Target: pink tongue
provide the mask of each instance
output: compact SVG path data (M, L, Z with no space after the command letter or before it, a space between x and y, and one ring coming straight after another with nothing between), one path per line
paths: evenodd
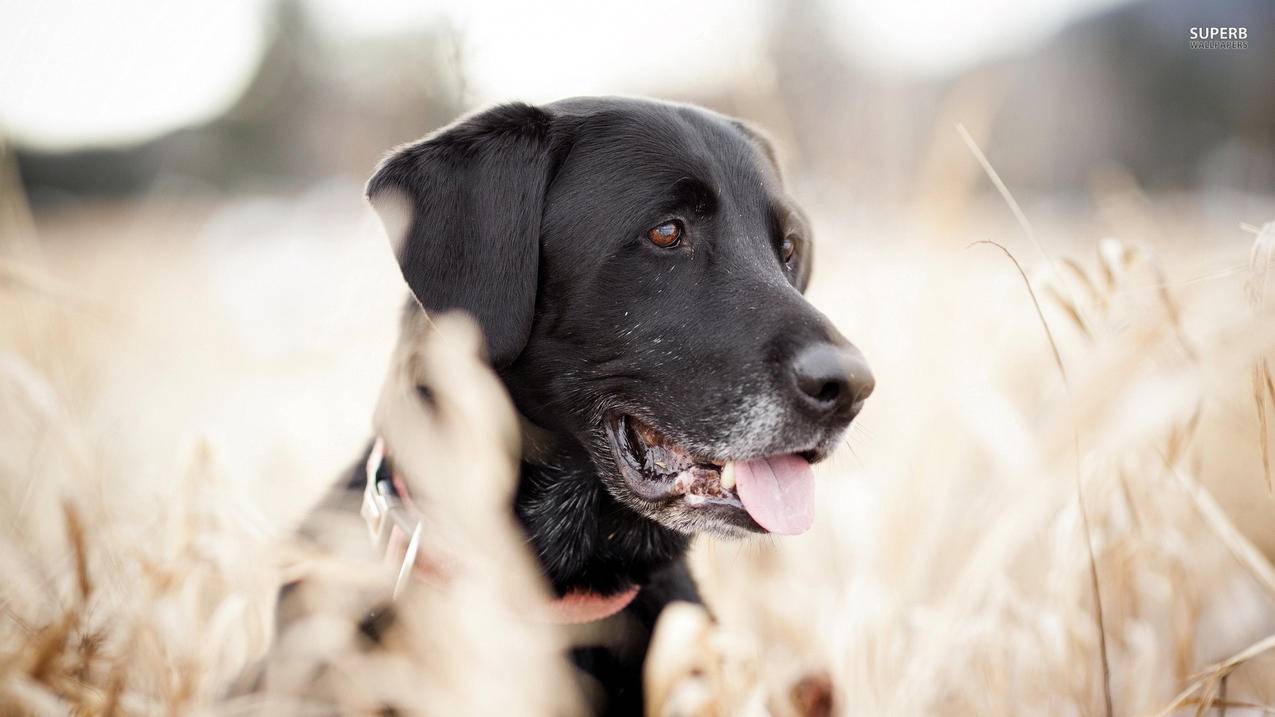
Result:
M759 525L772 533L790 535L803 533L811 527L814 519L814 478L809 462L797 455L780 455L756 460L734 462L736 489L746 511Z

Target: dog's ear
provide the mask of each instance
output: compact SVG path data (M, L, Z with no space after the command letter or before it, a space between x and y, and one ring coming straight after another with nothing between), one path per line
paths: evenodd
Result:
M467 117L419 141L397 149L384 160L369 181L366 194L385 226L402 272L413 294L428 313L461 308L475 318L485 335L488 356L495 367L506 367L519 355L530 333L536 297L542 207L553 169L554 126L552 117L542 109L523 104L507 104Z
M752 144L767 160L782 183L783 179L780 159L774 143L766 132L751 123L733 118L732 124L749 139ZM804 293L808 287L813 267L813 242L811 237L807 236L800 256L801 262L795 283L797 289ZM794 204L790 209L796 212L802 226L809 227L810 223L804 212Z
M773 142L767 133L752 123L737 119L732 119L731 124L746 136L757 149L763 154L777 174L782 180L782 173L778 153Z

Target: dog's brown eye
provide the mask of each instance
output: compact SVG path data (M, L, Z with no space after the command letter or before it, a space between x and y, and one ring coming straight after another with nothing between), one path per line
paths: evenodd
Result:
M786 263L790 262L796 254L796 245L792 238L788 237L785 237L781 244L780 251L782 260Z
M648 235L649 240L657 246L664 248L670 248L675 246L680 242L683 232L682 226L680 222L667 222L649 230Z

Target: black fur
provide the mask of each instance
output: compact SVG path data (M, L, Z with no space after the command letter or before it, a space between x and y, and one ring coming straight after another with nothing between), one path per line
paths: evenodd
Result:
M640 669L646 641L660 609L671 599L699 600L682 560L693 532L703 529L738 535L740 531L676 501L644 501L627 488L608 443L607 420L620 414L633 416L701 455L731 460L798 452L817 460L835 445L867 391L828 407L812 407L793 386L793 357L811 345L831 345L853 357L859 354L801 295L811 271L810 233L804 216L784 191L772 146L760 133L733 119L690 106L632 99L578 98L542 106L506 104L467 118L387 157L368 184L368 196L385 218L405 279L424 310L464 309L476 317L486 336L489 355L520 413L553 437L554 453L524 462L514 509L555 591L583 588L609 594L637 583L643 587L628 613L633 649L576 655L605 684L609 712L640 711ZM685 227L682 244L662 249L646 239L648 230L674 219ZM781 247L788 238L797 254L785 262ZM396 196L409 213L394 218Z
M539 228L546 188L555 167L555 134L549 114L527 105L505 105L449 128L446 134L402 148L383 163L368 184L367 194L383 203L389 195L406 201L393 211L409 211L412 221L398 254L399 264L413 292L427 311L465 309L478 320L486 335L493 365L504 366L522 349L531 328L536 295Z
M680 558L689 546L689 536L669 529L622 506L606 490L588 456L578 450L576 456L562 455L554 469L523 462L515 510L552 585L560 594L576 587L606 594L615 593L634 584L644 584L651 573Z

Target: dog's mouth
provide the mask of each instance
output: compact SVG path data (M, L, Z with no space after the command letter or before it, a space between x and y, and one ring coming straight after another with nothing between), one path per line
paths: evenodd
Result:
M812 525L814 514L814 481L809 454L783 454L744 460L701 457L652 427L629 415L616 415L607 421L607 432L617 467L629 490L637 497L650 503L665 504L680 502L691 509L707 513L746 530L784 534L804 533Z

